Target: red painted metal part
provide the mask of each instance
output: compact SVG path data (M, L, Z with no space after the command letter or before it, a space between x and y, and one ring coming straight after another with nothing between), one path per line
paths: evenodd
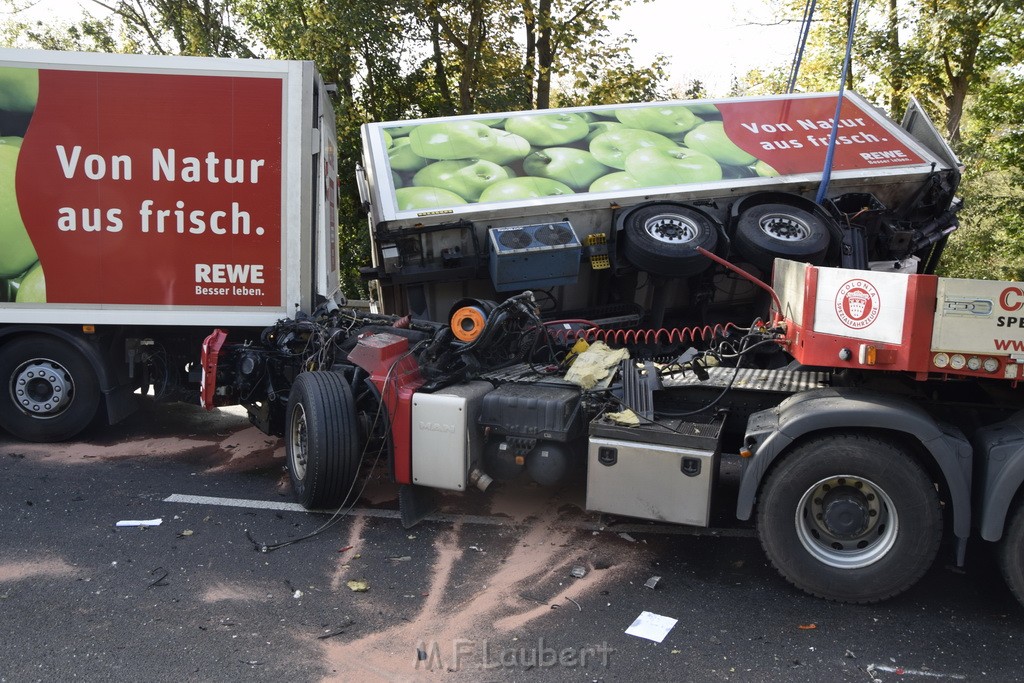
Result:
M424 382L416 359L409 352L409 339L388 333L376 333L361 336L356 345L348 355L349 361L366 370L379 393L389 414L394 456L393 469L395 482L405 484L411 484L411 411L413 394Z
M227 338L227 332L216 328L211 334L207 336L202 345L201 365L202 371L200 398L201 406L207 410L213 410L215 406L216 377L219 354Z

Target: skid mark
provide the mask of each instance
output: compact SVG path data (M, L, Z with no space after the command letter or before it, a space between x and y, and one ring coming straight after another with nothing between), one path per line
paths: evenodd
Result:
M410 620L350 642L332 642L323 644L328 670L333 672L329 681L413 681L455 676L475 681L481 673L481 658L468 655L460 663L450 660L456 641L480 641L496 631L508 635L534 621L557 614L549 605L575 609L565 598L578 600L629 570L634 562L643 561L641 552L632 553L629 562L598 571L583 559L594 551L590 544L599 543L590 536L581 536L571 528L557 528L554 515L550 513L526 526L510 550L502 557L472 553L464 558L463 530L457 527L439 537L434 545L436 556L429 568L429 592L418 614ZM479 557L490 573L482 583L467 582L465 577L474 573L461 560ZM417 647L428 652L437 648L442 658L429 669L417 659ZM569 579L567 566L576 563L589 564L589 572L582 580Z

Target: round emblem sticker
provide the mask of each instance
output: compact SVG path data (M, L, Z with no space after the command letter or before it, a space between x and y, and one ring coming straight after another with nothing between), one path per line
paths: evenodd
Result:
M877 289L868 281L861 279L855 279L846 282L838 290L835 301L835 307L836 313L842 323L852 329L861 330L871 325L877 318L880 308L880 299Z

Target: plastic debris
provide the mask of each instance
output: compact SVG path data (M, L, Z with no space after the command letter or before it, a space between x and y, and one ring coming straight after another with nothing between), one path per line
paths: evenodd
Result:
M679 620L649 612L643 611L624 632L627 634L661 643Z
M300 590L296 589L293 594L292 597L295 599L299 599L303 596L303 592Z
M581 565L577 565L572 568L570 575L575 578L582 578L586 575L586 571L585 567Z
M578 611L582 612L582 606L577 602L571 598L567 597L566 595L565 599L575 605L578 609Z
M632 409L627 409L620 412L606 413L604 417L616 424L623 426L635 427L640 425L640 419Z
M591 389L603 382L610 383L619 362L629 358L628 349L612 349L603 342L597 340L588 349L579 355L563 379L586 389Z
M817 628L816 624L812 623L808 624L802 624L797 627L801 630L813 630Z
M659 576L651 576L644 584L644 586L650 589L655 589L658 583L662 578Z
M158 526L162 524L162 518L156 518L158 519L144 520L123 520L116 522L116 527L145 527Z
M636 539L626 532L623 532L618 534L619 537L629 542L634 543L636 542Z
M365 580L349 580L346 584L348 588L354 592L365 592L369 590L369 583Z
M484 553L485 551L481 548L480 547L475 545L472 545L468 547L470 548L468 549L473 550L477 552Z
M179 539L180 538L185 537L190 537L190 536L194 535L194 531L190 529L186 529L182 531L178 534Z
M391 561L398 562L402 562L411 561L411 556L394 556L386 558Z

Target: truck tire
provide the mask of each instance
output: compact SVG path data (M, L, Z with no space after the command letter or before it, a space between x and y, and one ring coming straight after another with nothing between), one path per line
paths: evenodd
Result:
M909 455L892 442L861 434L834 433L814 438L795 448L771 473L762 488L756 523L762 547L775 568L793 585L812 595L839 602L869 604L893 597L914 585L930 567L938 551L942 529L942 515L937 492L930 477Z
M296 498L306 509L326 509L339 507L351 494L358 474L361 453L357 425L357 418L351 389L343 376L332 372L304 372L299 374L291 389L286 415L285 430L286 459L291 481Z
M84 355L67 342L46 335L32 335L15 339L0 347L0 381L4 382L0 400L0 426L19 439L37 442L57 442L72 438L90 425L97 413L101 396L96 372Z
M672 277L686 277L704 272L713 262L696 251L697 246L713 252L718 244L718 232L712 220L699 211L679 204L667 203L655 203L634 208L623 217L624 235L623 255L637 269L656 275Z
M830 242L830 237L827 227L822 220L805 210L785 204L772 203L754 206L740 215L736 225L734 240L736 248L742 256L766 273L770 273L775 258L784 258L818 265L823 262Z
M1011 591L1020 603L1024 606L1024 502L1017 505L1011 514L1009 523L998 546L999 561L1004 578Z

